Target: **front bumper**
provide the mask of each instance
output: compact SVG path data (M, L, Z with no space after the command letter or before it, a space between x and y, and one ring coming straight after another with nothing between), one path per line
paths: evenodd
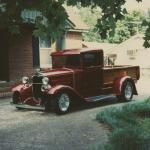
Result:
M19 109L25 109L36 110L45 111L45 107L40 105L38 106L39 105L33 106L25 104L15 104L12 102L9 103Z

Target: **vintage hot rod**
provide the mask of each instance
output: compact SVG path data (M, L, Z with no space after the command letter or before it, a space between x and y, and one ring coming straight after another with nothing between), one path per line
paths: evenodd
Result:
M99 50L95 49L91 50L92 49L79 49L67 50L55 52L51 54L52 58L52 69L49 69L37 72L36 74L31 77L22 77L22 84L17 86L12 89L13 93L12 103L19 108L30 108L34 107L46 110L52 110L59 114L63 114L69 111L73 103L78 100L81 100L89 102L93 102L101 100L112 95L116 95L119 100L131 101L133 95L137 95L137 92L135 84L140 77L139 66L130 66L126 65L122 66L105 66L104 68L103 50Z

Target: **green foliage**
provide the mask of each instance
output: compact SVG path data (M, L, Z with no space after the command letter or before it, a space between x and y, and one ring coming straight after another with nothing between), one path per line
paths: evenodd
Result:
M149 150L150 148L149 139L150 141L150 134L145 134L145 132L149 132L149 130L142 129L142 126L144 125L138 126L138 125L133 127L133 126L128 125L123 128L119 128L115 129L111 135L109 137L109 141L110 141L109 145L105 146L105 149L114 150L134 150L132 149L139 150Z
M105 109L99 113L97 114L97 118L100 122L108 124L113 130L112 133L110 133L108 138L109 142L104 147L105 150L134 150L132 149L141 150L149 150L150 148L150 142L149 144L150 138L150 98L143 102L139 102L131 104L127 104L122 107L118 107L114 109L114 107L112 107Z
M97 26L99 33L100 34L102 38L107 38L107 33L112 34L114 33L114 31L116 24L117 20L122 19L124 15L127 12L125 8L122 7L125 3L127 1L123 0L105 0L105 2L102 0L96 1L98 0L86 0L88 1L79 0L73 1L75 0L69 0L67 1L68 5L78 5L76 4L81 3L81 6L85 7L87 6L98 7L102 9L102 17L97 20ZM136 0L138 1L140 0Z
M116 25L115 34L112 36L108 37L108 41L112 43L120 43L126 40L130 37L134 35L138 32L143 32L144 28L143 30L142 22L144 21L145 17L143 13L139 11L134 11L130 13L125 15L124 19L117 21Z
M146 28L144 39L145 40L144 45L146 48L150 47L150 21L145 20L143 23L143 24Z
M145 131L147 131L143 133L146 134L150 135L150 129L149 131L150 127L150 118L146 118L140 122L140 127Z
M128 39L128 37L129 39L131 35L129 30L128 26L125 25L125 21L119 21L116 23L116 27L115 32L113 36L109 36L108 39L109 42L112 43L120 43Z
M126 14L124 18L122 20L118 20L116 24L116 27L114 31L114 35L111 31L110 34L105 41L107 41L111 43L120 43L126 40L137 33L138 32L143 32L142 22L145 18L144 14L142 12L138 11L133 11L133 12ZM98 8L93 8L89 7L83 8L79 6L78 5L79 13L80 14L82 19L90 28L89 32L83 34L83 39L86 41L95 41L99 42L103 41L101 38L101 37L98 32L98 29L95 27L97 23L97 19L101 17L99 16L102 16L101 10Z
M97 20L97 24L96 25L97 31L102 39L105 39L109 36L107 35L111 36L115 34L116 22L121 19L123 19L123 18L127 11L122 6L125 4L126 0L85 0L56 0L58 1L52 0L26 0L22 1L18 0L1 0L0 3L0 28L4 28L2 27L8 28L14 32L18 33L20 31L19 28L23 20L21 16L21 12L24 10L35 10L41 12L41 16L37 16L35 24L36 24L36 30L34 31L34 35L38 36L40 35L45 36L47 35L52 37L55 38L57 37L64 32L65 24L65 22L68 17L68 16L65 10L62 6L66 1L67 5L71 5L73 6L79 4L79 3L84 7L91 6L89 7L94 8L98 7L99 8L103 11ZM150 37L149 33L150 29L150 21L146 20L147 23L146 28L147 28L145 34L145 47L150 47ZM44 25L43 22L44 17L46 19L46 23ZM119 38L117 36L116 40L117 42ZM135 0L139 2L143 0Z
M19 32L19 28L23 21L24 21L22 17L21 16L22 11L25 10L31 10L40 12L40 13L35 19L35 24L36 30L34 31L34 35L38 36L42 36L44 37L48 35L49 36L55 38L64 32L64 31L66 20L68 17L68 16L63 6L62 5L64 2L64 0L52 1L54 0L43 0L45 1L39 0L24 1L16 0L5 0L5 4L1 2L0 13L0 20L4 20L0 22L0 28L9 28L13 33L17 33Z
M101 122L105 122L107 123L113 128L117 127L121 125L122 128L122 124L117 124L118 122L119 121L123 123L123 124L126 123L135 124L140 120L138 120L139 118L137 117L144 116L148 116L145 114L149 114L148 118L149 116L150 118L150 98L144 101L145 102L140 102L131 104L127 104L122 107L118 107L114 109L114 107L112 107L108 108L101 112L97 114L97 120L99 120ZM132 116L133 117L128 117L128 116Z
M88 32L84 33L83 34L83 39L86 41L90 41L88 42L95 41L100 42L101 40L101 38L98 32L98 29L95 27L97 23L97 19L101 16L101 10L99 8L95 8L87 7L84 8L79 5L76 7L78 8L78 12L84 22L89 26L90 30Z
M112 36L116 35L115 34L116 22L119 20L123 19L125 14L127 13L126 8L125 10L122 6L125 4L126 0L104 0L106 1L100 0L86 0L88 1L80 0L67 0L68 5L76 5L79 3L84 7L91 6L92 8L94 7L98 7L102 9L102 15L97 20L97 24L96 26L100 35L102 39L107 39L108 35L110 37L111 35L110 41L113 42L113 41L117 43L118 43L119 39L121 40L123 40L126 38L120 39L119 35L113 39ZM150 47L150 37L148 33L150 29L150 21L147 21L147 29L145 32L145 41L144 46L146 47ZM135 30L133 30L134 25L132 24L128 25L129 28L132 27L130 32L132 36L135 32ZM136 0L137 2L141 2L143 0ZM126 33L127 35L128 37L128 33Z
M145 15L145 14L140 11L133 11L133 12L126 15L125 16L125 20L124 18L125 24L128 28L131 35L131 36L135 35L135 34L137 31L137 29L139 33L142 29L142 23L144 20L145 18L146 20Z
M102 41L100 35L97 33L97 29L95 28L91 29L88 31L89 32L83 33L83 37L84 41L91 42L101 42Z

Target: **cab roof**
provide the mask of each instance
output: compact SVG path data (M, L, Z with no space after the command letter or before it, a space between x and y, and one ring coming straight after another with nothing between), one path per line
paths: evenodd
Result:
M53 56L57 56L70 55L78 55L82 53L91 52L101 52L104 50L100 49L96 49L86 48L83 48L79 49L68 49L60 51L54 52L50 55Z

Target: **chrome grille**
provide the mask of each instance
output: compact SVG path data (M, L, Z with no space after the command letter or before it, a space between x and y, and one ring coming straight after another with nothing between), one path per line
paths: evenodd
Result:
M43 76L36 76L36 75L32 77L32 82L33 84L32 85L33 89L32 87L33 91L33 96L36 98L41 98L42 94L41 89L42 84L42 80Z

